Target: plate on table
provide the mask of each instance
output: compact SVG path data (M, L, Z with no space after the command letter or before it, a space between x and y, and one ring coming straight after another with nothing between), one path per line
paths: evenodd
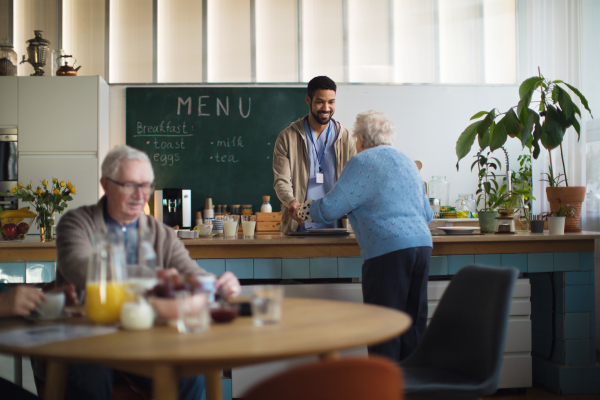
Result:
M475 230L479 229L479 227L462 226L459 226L455 227L437 227L437 229L444 231L446 234L451 235L468 235L473 234Z

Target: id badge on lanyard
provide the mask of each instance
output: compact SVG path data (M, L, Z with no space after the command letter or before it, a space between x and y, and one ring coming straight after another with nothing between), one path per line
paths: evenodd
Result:
M322 154L320 160L319 158L316 147L315 143L311 135L311 139L315 153L316 157L317 155L317 160L319 167L319 172L316 173L316 183L319 184L323 184L324 182L324 175L322 172L321 163L325 154L325 151L327 146L330 130L331 125L329 125L327 131L326 139L324 145ZM312 127L311 130L312 132Z

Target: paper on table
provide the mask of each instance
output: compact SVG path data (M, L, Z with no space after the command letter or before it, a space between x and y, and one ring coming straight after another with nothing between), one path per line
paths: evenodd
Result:
M115 327L63 324L42 326L18 329L8 331L0 332L0 344L9 346L22 347L32 347L46 344L54 342L69 340L78 338L103 335L116 332L119 328Z

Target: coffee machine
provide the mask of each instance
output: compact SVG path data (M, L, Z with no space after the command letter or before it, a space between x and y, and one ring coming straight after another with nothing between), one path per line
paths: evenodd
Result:
M11 188L17 185L18 181L18 160L17 137L17 128L0 128L0 192L7 196L0 196L0 205L3 210L16 210L18 207L18 199L12 195Z
M191 190L187 189L165 188L162 191L162 222L171 227L178 226L182 229L188 229L192 228L192 217L191 194Z

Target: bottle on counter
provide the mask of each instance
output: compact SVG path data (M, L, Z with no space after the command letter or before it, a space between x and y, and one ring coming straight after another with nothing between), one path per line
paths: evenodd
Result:
M261 212L266 213L271 213L272 211L272 207L269 201L270 201L270 196L262 196L263 204L262 202L261 208Z
M206 198L205 203L204 214L204 218L214 219L214 207L212 203L212 198Z
M241 210L240 205L234 204L236 205L231 205L231 214L234 215L241 215Z
M222 215L227 215L231 214L227 211L227 209L228 206L226 205L222 205Z

